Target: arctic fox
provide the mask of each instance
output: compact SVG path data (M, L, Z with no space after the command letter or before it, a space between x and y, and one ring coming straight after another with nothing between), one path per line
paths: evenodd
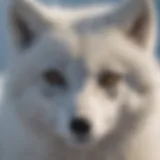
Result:
M9 7L9 24L11 39L13 43L13 47L9 62L4 89L0 117L0 160L160 160L160 85L159 67L154 54L156 42L156 18L153 3L149 0L131 0L127 2L113 11L106 6L98 6L74 9L64 8L48 7L36 1L28 0L12 0L12 3Z

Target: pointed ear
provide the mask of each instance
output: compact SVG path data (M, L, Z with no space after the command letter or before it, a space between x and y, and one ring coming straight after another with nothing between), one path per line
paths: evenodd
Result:
M119 11L119 13L117 13L117 17L119 15L119 22L120 27L128 37L132 39L136 44L150 52L153 52L156 44L156 26L155 9L152 0L133 0L133 1L127 4L123 10Z
M35 1L29 0L13 0L12 4L9 10L10 11L9 16L9 26L11 30L11 34L13 35L13 42L16 43L16 47L19 49L25 48L32 44L32 43L39 35L49 24L50 23L48 14L47 13L47 8L41 4Z
M111 14L106 11L99 13L101 14L97 13L93 16L82 20L78 23L76 24L76 28L81 32L86 32L95 30L106 29L106 25L109 28L115 28L122 32L124 34L132 41L144 49L148 52L153 52L154 49L156 44L156 26L155 9L152 0L128 0L127 2L118 7Z
M123 7L113 15L110 18L112 19L109 21L112 21L120 28L125 35L132 40L138 45L143 48L146 49L147 52L153 52L155 48L156 42L156 20L155 15L156 17L155 10L152 0L130 0L130 2Z

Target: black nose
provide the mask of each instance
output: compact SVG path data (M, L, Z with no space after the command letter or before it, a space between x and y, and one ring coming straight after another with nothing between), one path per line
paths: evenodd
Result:
M71 131L79 136L84 136L89 133L90 129L90 125L88 121L86 119L82 118L76 118L72 120L70 125L71 129Z

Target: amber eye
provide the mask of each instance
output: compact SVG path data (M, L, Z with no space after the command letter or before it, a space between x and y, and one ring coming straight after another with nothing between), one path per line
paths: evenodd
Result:
M99 84L104 87L113 87L120 81L121 77L120 75L115 73L109 72L103 72L105 73L101 73L99 77Z
M55 70L48 70L48 71L43 74L45 75L43 75L46 81L51 85L57 85L61 86L65 85L65 79L64 78L59 71Z

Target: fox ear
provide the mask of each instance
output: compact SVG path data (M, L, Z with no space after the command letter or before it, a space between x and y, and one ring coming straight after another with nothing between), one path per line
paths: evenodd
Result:
M120 29L122 26L122 29L126 35L130 38L141 47L145 48L148 52L149 51L153 52L154 49L156 44L156 28L155 9L154 9L152 0L133 0L130 2L120 11L115 16L119 17Z
M25 48L29 46L33 41L47 26L49 22L49 18L47 12L47 8L41 4L35 1L29 0L13 0L10 10L9 17L10 22L9 25L11 32L13 36L13 42L16 43L16 47L21 48Z
M156 44L156 28L155 9L152 0L128 0L128 1L116 8L114 12L110 13L104 11L104 12L100 14L96 14L96 16L82 20L79 24L77 24L79 30L83 31L97 29L102 28L106 28L106 26L114 28L116 28L121 32L126 35L129 39L144 49L149 52L153 52L154 49Z

